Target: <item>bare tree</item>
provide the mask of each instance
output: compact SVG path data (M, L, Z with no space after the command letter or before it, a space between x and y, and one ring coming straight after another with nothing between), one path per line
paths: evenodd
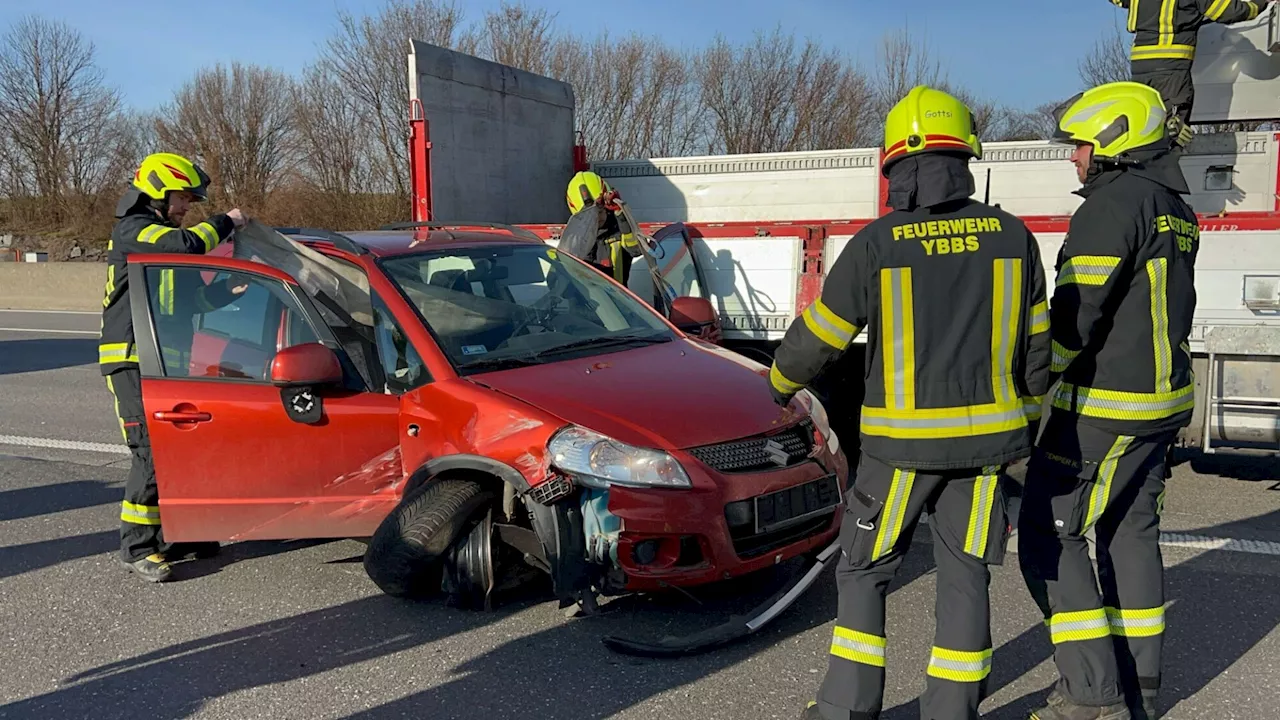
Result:
M479 27L464 34L461 44L468 52L495 62L546 76L550 68L557 34L554 28L555 14L549 14L544 8L532 9L522 3L514 3L503 0L499 8L486 14Z
M403 197L408 195L408 160L404 129L408 115L409 82L406 63L411 38L453 49L463 39L460 34L462 15L454 0L387 0L377 15L357 17L343 10L339 14L340 29L323 46L319 65L340 83L357 103L362 126L379 150L380 158L374 178L380 189L392 191Z
M783 36L779 27L769 35L757 33L754 43L738 49L719 36L697 61L702 100L711 114L715 148L730 153L740 153L819 149L827 143L853 142L865 129L866 83L842 57L809 41L798 49L793 36Z
M1113 82L1126 81L1131 79L1130 61L1130 44L1126 33L1114 26L1112 31L1104 35L1096 41L1092 48L1078 63L1079 77L1086 88Z
M270 68L233 63L228 70L221 65L202 70L176 92L172 103L163 108L157 126L158 136L165 145L199 159L214 179L215 187L230 200L254 208L261 208L269 192L275 188L288 168L294 150L293 125L293 81L289 76Z
M870 82L871 98L877 120L883 120L894 105L908 94L912 88L921 85L954 92L946 74L939 61L920 39L912 37L906 28L885 34L882 39L876 71Z
M103 74L94 61L95 46L66 24L30 15L18 21L6 32L0 52L0 129L5 135L5 170L11 189L24 188L46 201L44 210L54 222L65 209L66 197L97 193L119 169L113 151L116 146L120 103L117 93L103 83Z
M368 190L370 175L369 152L372 138L365 133L361 121L361 108L358 99L346 92L338 79L321 67L314 66L307 69L302 80L295 88L293 121L297 134L300 168L305 179L323 191L339 196L347 196Z

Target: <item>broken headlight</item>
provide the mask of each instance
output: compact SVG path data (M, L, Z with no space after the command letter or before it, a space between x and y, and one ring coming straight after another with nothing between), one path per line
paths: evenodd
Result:
M677 488L691 488L693 483L677 460L666 452L631 446L582 427L570 426L558 432L550 441L548 446L554 465L583 485L596 488L607 488L611 485L634 487Z
M811 419L828 446L831 453L836 453L840 447L838 438L831 428L825 408L813 393L807 389L802 389L795 397L800 404L807 410Z

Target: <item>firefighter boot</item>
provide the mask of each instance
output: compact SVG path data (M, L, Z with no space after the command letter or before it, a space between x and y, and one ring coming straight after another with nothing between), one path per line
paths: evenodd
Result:
M1030 715L1028 720L1132 720L1132 716L1127 706L1122 702L1100 707L1079 705L1070 701L1056 689L1050 695L1047 700L1046 706L1035 711Z
M150 582L163 582L169 580L172 574L172 570L164 555L156 552L143 558L133 561L120 559L121 563L130 570Z
M810 701L800 717L800 720L823 720L816 701Z
M1158 720L1159 716L1156 709L1156 700L1155 693L1143 690L1140 705L1135 707L1131 706L1131 713L1133 720Z

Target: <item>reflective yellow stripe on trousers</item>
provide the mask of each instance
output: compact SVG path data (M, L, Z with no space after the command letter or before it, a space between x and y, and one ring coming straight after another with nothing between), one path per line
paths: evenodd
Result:
M1111 635L1110 625L1104 609L1100 607L1092 610L1058 613L1053 614L1046 622L1050 630L1052 643L1056 645L1066 642L1085 641L1108 637Z
M880 515L878 531L872 553L872 561L878 560L891 552L897 543L902 527L916 474L914 470L895 469L892 481Z
M121 520L128 523L144 525L161 525L159 506L150 506L132 503L125 501L122 505Z
M1135 637L1154 637L1163 633L1166 627L1164 606L1154 608L1140 609L1121 609L1109 607L1104 608L1110 625L1112 636Z
M1135 438L1130 436L1118 436L1098 467L1097 475L1090 496L1082 532L1086 531L1094 525L1105 511L1108 502L1113 480L1117 470L1119 461Z
M999 466L988 466L983 468L983 474L975 478L971 510L965 538L964 552L980 558L985 557L988 541L992 511L995 505L1000 470Z
M865 633L845 628L837 625L834 629L830 654L854 662L881 668L885 667L886 649L887 642L885 637Z
M959 651L933 646L927 672L929 676L956 682L979 682L990 674L993 650L988 648L980 651Z

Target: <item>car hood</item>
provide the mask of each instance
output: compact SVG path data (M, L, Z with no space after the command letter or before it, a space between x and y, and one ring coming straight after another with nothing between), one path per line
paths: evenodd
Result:
M546 364L471 376L470 381L495 389L573 423L633 445L670 450L701 446L769 432L794 423L800 416L794 411L780 407L773 401L762 366L731 351L684 339Z

